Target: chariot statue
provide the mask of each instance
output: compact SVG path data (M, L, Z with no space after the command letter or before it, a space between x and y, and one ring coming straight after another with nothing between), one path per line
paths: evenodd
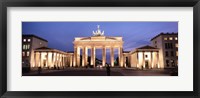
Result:
M100 27L100 25L97 25L97 30L95 31L93 31L93 36L104 36L104 31L101 32Z

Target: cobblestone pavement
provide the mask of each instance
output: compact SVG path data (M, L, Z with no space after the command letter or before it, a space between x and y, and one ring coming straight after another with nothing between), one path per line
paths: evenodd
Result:
M39 75L37 69L36 71L32 71L28 73L24 73L23 76L107 76L106 69L104 68L65 68L67 69L53 70L42 70L40 74ZM113 76L170 76L170 72L169 70L157 69L140 70L133 69L121 68L111 68L111 72L110 75Z

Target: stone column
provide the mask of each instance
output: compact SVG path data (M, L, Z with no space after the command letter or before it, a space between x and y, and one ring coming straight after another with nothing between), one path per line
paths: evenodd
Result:
M51 67L54 67L54 53L52 51L51 62Z
M151 68L153 68L154 67L153 62L153 53L152 50L150 56L151 54L151 61L150 59L151 63Z
M123 56L123 64L125 68L126 66L126 56Z
M55 67L56 67L56 53L54 53L53 60L53 66ZM54 66L54 65L55 65L55 66Z
M67 67L66 66L66 62L65 64L66 61L66 58L64 54L63 55L63 66Z
M39 67L39 53L37 51L36 53L35 66L38 67Z
M56 53L56 66L59 67L58 60L59 62L59 55L60 54Z
M69 66L69 62L68 59L69 61L69 56L67 55L65 55L65 57L64 62L65 66Z
M78 48L74 47L74 53L73 66L75 67L77 63L76 64L77 60L77 49Z
M60 67L64 66L62 64L63 59L62 61L62 54L60 54Z
M92 46L91 51L91 56L90 61L90 65L94 65L93 56L94 55L93 52L94 51Z
M62 54L60 54L60 67L63 67L62 63L63 65L62 60L63 62Z
M38 67L42 67L42 52L40 52L39 54L40 56L40 60L39 58L40 62L40 66Z
M57 64L57 67L61 67L59 65L59 53L57 53L57 62L56 60Z
M74 57L70 56L70 67L72 67L73 58Z
M83 47L82 50L82 67L85 66L85 47Z
M119 47L118 50L118 54L119 66L122 67L123 67L123 62L122 64L123 60L123 55L122 57L123 53L122 50L123 52L122 47Z
M36 52L34 52L34 67L36 67Z
M48 65L49 61L49 56L48 58L49 55L47 51L46 54L47 52L46 57L46 65L44 66L49 67L49 63Z
M60 66L63 67L63 63L61 62L63 62L63 58L61 53L60 55Z
M67 58L65 54L64 55L64 65L65 67L67 65L66 60L67 62Z
M63 68L65 65L64 64L65 58L63 54L62 55L62 62Z
M160 68L159 57L159 53L158 51L156 57L157 55L157 67Z
M77 65L79 68L80 64L80 47L77 47Z
M85 65L88 65L88 49L89 48L85 47Z
M58 53L56 53L55 56L56 56L55 63L56 67L58 67Z
M60 66L63 67L63 56L64 55L60 54Z
M106 62L106 47L104 45L103 50L102 58L102 62L103 68L105 66Z
M65 58L64 54L62 54L63 58L63 68L65 65Z
M63 64L63 56L64 55L60 54L61 61L60 64L61 62L61 67L65 66Z
M92 64L95 68L95 57L96 59L95 54L95 47L92 47L91 52L91 66Z
M56 62L58 68L59 66L59 53L55 54L57 55L56 58Z
M137 58L136 60L137 64L136 62L136 67L139 68L139 54L138 53L140 52L136 52L136 57L137 55L136 59Z
M95 51L93 51L94 57L93 55L94 59L93 57L94 61L94 68L96 65L96 49L95 46L93 50Z
M143 52L143 61L142 59L143 63L142 61L143 66L142 64L143 68L145 68L145 55L143 50L142 54Z
M60 54L61 58L61 67L65 66L63 64L64 59L63 61L63 54Z
M114 49L115 48L111 47L111 67L114 67Z

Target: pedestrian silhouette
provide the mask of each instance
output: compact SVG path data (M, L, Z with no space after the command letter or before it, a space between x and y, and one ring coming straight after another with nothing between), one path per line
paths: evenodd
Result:
M110 66L108 65L106 66L107 76L110 76Z
M56 70L56 65L54 65L54 70Z
M38 73L40 76L41 71L41 67L38 67Z

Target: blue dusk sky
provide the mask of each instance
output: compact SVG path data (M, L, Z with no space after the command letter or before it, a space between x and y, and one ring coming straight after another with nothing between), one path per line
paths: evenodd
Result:
M138 47L151 44L150 43L150 39L159 34L162 32L167 33L178 32L178 22L22 22L22 34L33 34L40 37L44 38L44 39L48 40L48 47L53 48L64 51L74 51L73 48L73 42L75 37L88 37L93 35L92 31L96 31L97 29L97 25L100 25L100 29L104 31L104 35L107 36L111 36L116 37L114 36L119 36L123 37L124 43L123 47L124 51L130 51ZM101 59L102 51L103 50L97 50L97 58ZM115 59L117 56L117 51L115 51ZM106 54L109 55L109 53Z

